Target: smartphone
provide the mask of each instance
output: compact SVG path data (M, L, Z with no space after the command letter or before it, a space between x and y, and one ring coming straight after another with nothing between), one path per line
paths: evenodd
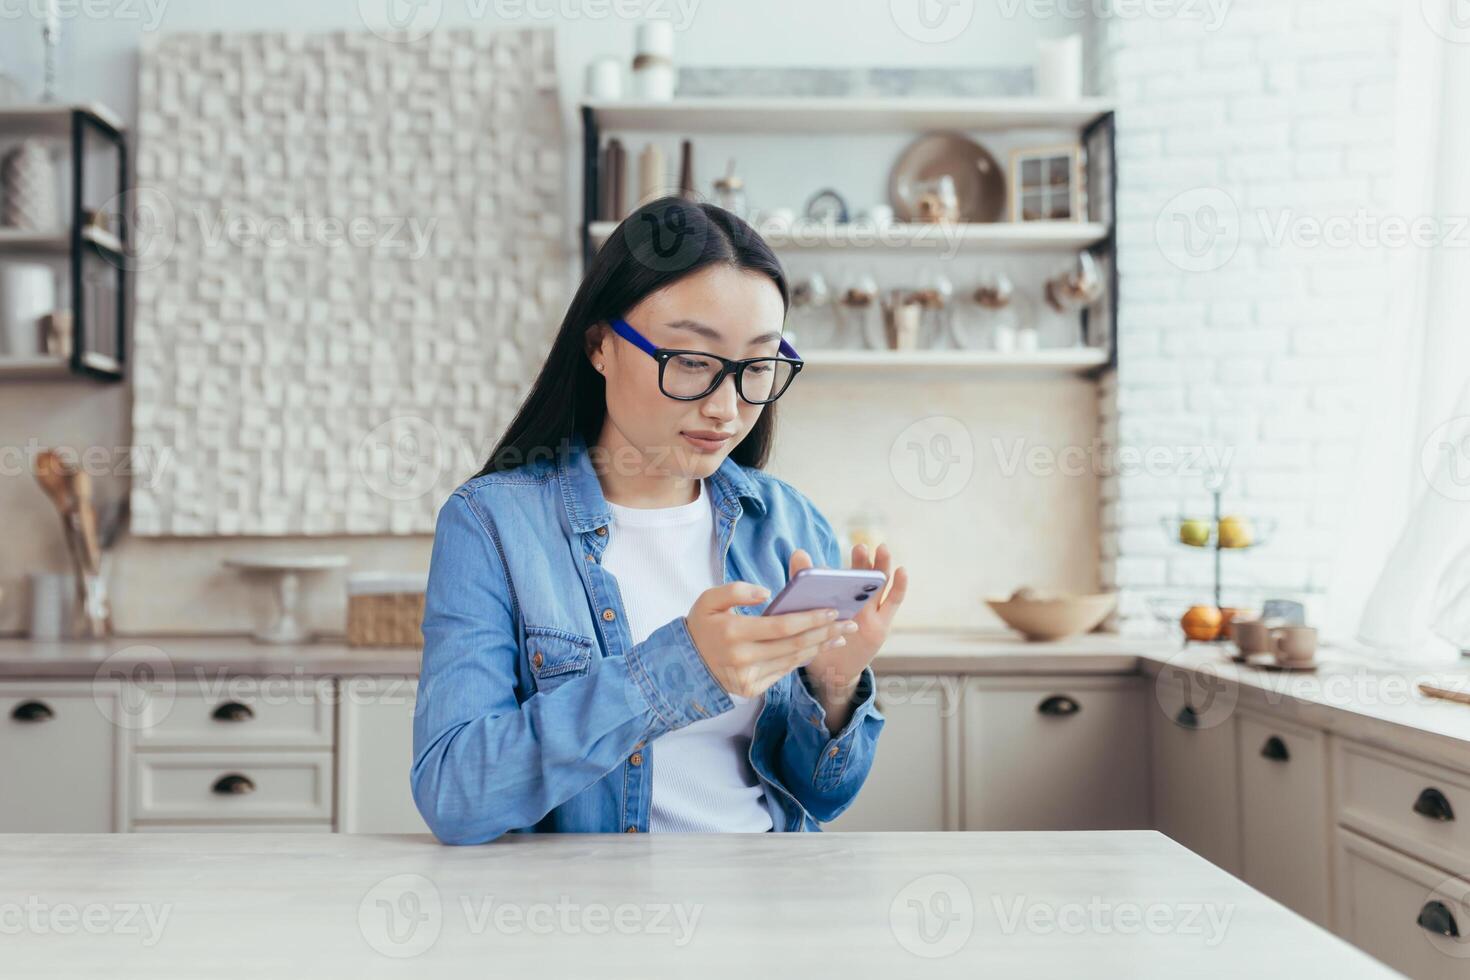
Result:
M851 620L858 614L866 603L881 595L887 578L882 571L868 569L805 568L798 571L771 601L762 614L767 616L825 608L838 609L838 620Z

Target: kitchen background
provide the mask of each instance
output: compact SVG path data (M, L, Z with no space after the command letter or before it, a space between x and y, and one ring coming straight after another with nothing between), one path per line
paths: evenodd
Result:
M269 353L214 354L264 322L250 303L296 292L285 255L238 253L240 294L197 292L184 229L171 257L137 271L136 345L128 384L0 382L1 510L10 520L0 563L0 633L25 631L29 574L68 567L60 526L29 472L36 447L101 447L115 473L98 490L120 492L129 447L149 480L113 558L113 618L118 633L246 633L257 626L268 591L222 562L242 556L345 555L350 565L307 580L302 602L307 627L341 633L348 571L423 571L433 511L444 492L475 469L516 399L495 367L508 342L530 364L563 310L581 263L582 152L578 109L595 58L629 59L642 20L670 19L680 91L764 94L1028 95L1042 41L1082 34L1086 92L1116 110L1118 296L1117 371L812 366L785 400L774 472L805 490L841 530L874 520L916 578L904 616L907 627L995 627L981 599L1025 585L1068 591L1120 589L1119 629L1155 631L1154 605L1198 601L1213 585L1210 556L1181 546L1160 523L1210 511L1206 461L1228 462L1224 508L1272 531L1260 548L1225 557L1226 603L1279 595L1306 600L1318 621L1348 638L1425 483L1420 450L1454 449L1466 340L1448 314L1463 304L1465 249L1388 248L1358 232L1345 245L1305 242L1296 231L1361 215L1407 217L1464 214L1463 129L1449 125L1465 67L1455 23L1393 0L1164 3L956 2L916 21L903 3L719 3L599 5L405 4L428 37L388 40L387 5L158 3L62 7L57 85L64 101L105 103L135 135L139 187L190 185L169 167L237 152L254 138L281 139L282 170L263 174L294 207L324 207L282 175L312 143L299 131L249 131L223 98L248 72L203 96L179 86L242 47L262 73L334 71L355 59L367 77L381 70L387 109L359 101L334 112L389 112L412 144L422 117L441 127L460 85L494 87L505 65L475 63L485 33L527 27L541 37L502 48L520 71L546 67L562 125L535 127L541 155L528 165L471 132L445 152L506 165L483 181L396 172L345 206L413 221L477 196L537 202L516 231L540 250L519 304L447 327L465 297L426 290L415 310L369 293L311 296L297 314L332 323L324 338L299 339L286 388L354 384L362 347L426 367L333 431L363 434L340 444L294 428L290 411L229 401L242 365ZM836 188L854 213L886 202L888 173L914 132L695 135L695 180L704 195L734 157L751 208L801 207L821 188ZM1065 250L1025 254L846 248L785 253L793 282L820 271L835 292L866 272L886 287L950 278L959 318L981 316L968 295L1001 270L1033 297L1046 347L1072 343L1067 319L1044 313L1039 285L1069 261ZM257 461L269 458L283 488L311 473L335 489L353 484L365 439L459 397L423 390L441 379L477 397L436 430L429 491L312 497L320 523L305 527L302 508L274 503ZM39 2L8 12L0 59L16 78L40 78ZM436 253L431 235L424 274L462 283L498 276L497 255ZM630 172L646 141L657 138L675 178L678 136L625 137ZM215 431L238 432L241 453L224 462L201 448ZM1430 602L1452 554L1443 540L1417 601ZM1397 645L1426 637L1430 609L1386 636ZM191 302L220 315L203 335L180 327ZM250 489L209 475L254 459ZM484 384L445 351L477 351ZM1005 162L1015 135L976 136ZM825 329L799 309L790 323L796 338ZM504 80L534 101L540 82L522 74ZM454 341L436 349L435 323Z

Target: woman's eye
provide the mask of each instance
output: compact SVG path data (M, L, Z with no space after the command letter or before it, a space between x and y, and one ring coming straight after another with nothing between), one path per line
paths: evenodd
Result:
M708 367L708 362L700 359L690 358L680 358L676 359L677 367L694 370L700 370Z
M761 374L768 373L772 370L772 366L767 363L750 364L747 368L747 372L759 375Z

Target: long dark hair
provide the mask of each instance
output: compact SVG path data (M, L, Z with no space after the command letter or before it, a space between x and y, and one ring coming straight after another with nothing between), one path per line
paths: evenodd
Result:
M585 332L595 324L623 315L650 294L718 262L765 275L778 287L784 308L789 308L789 289L783 269L769 246L745 221L718 206L666 196L647 203L623 219L596 254L573 299L536 380L479 475L514 468L537 456L551 457L573 433L581 434L589 447L599 438L606 414L605 378L594 369L586 353ZM759 468L765 465L774 436L775 404L766 405L754 427L729 455L739 464Z

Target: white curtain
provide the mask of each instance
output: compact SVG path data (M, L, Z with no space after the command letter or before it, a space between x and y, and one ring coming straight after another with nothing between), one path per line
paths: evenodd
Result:
M1350 534L1359 554L1346 561L1329 597L1330 621L1341 626L1356 620L1358 640L1394 660L1449 663L1470 647L1470 322L1470 228L1458 227L1470 214L1470 73L1470 46L1447 43L1424 29L1416 5L1408 5L1400 55L1399 134L1400 214L1406 217L1435 216L1441 240L1434 248L1405 247L1396 255L1393 281L1399 309L1383 331L1380 386L1364 395L1372 401L1374 425L1365 440L1361 482Z

